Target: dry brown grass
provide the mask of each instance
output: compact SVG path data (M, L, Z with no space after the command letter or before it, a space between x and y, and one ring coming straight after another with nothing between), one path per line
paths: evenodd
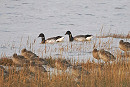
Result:
M33 73L29 70L28 66L21 67L20 69L17 69L17 66L14 65L11 59L5 58L0 59L0 64L9 68L6 68L6 69L8 73L6 74L4 74L3 70L0 70L0 87L130 87L130 56L128 55L122 55L120 50L116 50L113 52L115 52L114 56L118 59L117 60L111 63L101 63L100 61L97 63L88 60L87 62L80 63L76 61L76 64L74 59L72 59L71 64L73 65L80 66L83 68L80 70L76 70L73 72L77 74L70 73L73 71L71 70L67 71L69 72L61 71L63 72L58 72L56 69L56 72L51 72L43 73L39 72L37 73ZM111 46L112 42L113 44L113 39L109 39L108 41L104 42L103 42L99 40L99 42L98 44L95 40L94 44L88 42L81 45L78 45L74 43L67 44L66 46L59 45L59 48L52 49L51 50L55 52L59 52L62 56L63 50L64 52L73 51L80 52L85 51L92 48L93 47L98 48L102 48L110 50ZM48 62L48 66L51 66L51 68L55 68L55 62L56 62L55 58L54 58L50 56L50 57L44 59ZM121 35L117 34L111 34L107 36L108 37L116 37L116 38L120 37L125 38L129 38L130 36L129 34L125 37ZM48 52L50 50L49 46L48 48L46 45L44 50L40 50L39 53L43 54ZM88 73L84 73L85 70ZM105 36L105 35L103 37L107 37ZM30 49L32 49L31 46Z
M11 61L13 60L5 57L3 58L1 58L0 61L0 65L2 65L7 66L5 65L10 66L14 65L13 61Z
M47 58L44 59L48 62L48 66L53 67L54 69L55 65L55 58L54 60L51 56Z
M130 36L130 33L126 34L128 35L122 34L116 34L111 33L107 34L104 34L100 36L95 36L98 38L105 38L109 37L118 38L128 38L129 40Z
M3 72L0 75L0 81L1 87L7 87L5 86L12 87L67 87L65 86L70 87L130 87L130 62L126 61L120 61L111 63L107 63L103 64L104 63L97 63L88 61L85 63L81 63L82 68L80 76L81 77L77 77L72 74L70 74L67 72L57 73L57 75L53 73L54 74L50 74L50 72L46 73L34 73L30 72L30 71L27 66L22 68L18 70L17 71L16 67L10 67L9 65L8 73L9 74L5 76ZM82 72L84 70L85 70L89 72L89 74L86 74Z
M111 33L110 29L109 32L105 32L104 28L103 30L103 25L102 28L100 30L100 35L95 36L98 38L105 38L109 37L118 38L122 38L123 39L124 38L129 39L130 37L130 32L129 30L128 34L122 34L124 33L119 34L115 33Z

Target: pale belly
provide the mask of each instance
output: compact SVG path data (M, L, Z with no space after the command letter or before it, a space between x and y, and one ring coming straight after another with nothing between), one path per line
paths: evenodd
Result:
M52 44L56 42L56 40L46 40L46 43L48 43Z
M86 41L86 38L80 37L78 38L74 38L75 41Z

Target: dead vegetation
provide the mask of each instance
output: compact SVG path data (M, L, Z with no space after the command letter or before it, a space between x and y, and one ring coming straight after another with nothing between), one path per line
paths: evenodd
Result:
M98 38L108 38L109 37L116 38L129 39L130 37L130 32L129 30L128 34L126 34L120 33L122 34L115 33L111 33L111 30L108 30L110 31L106 33L104 29L103 30L103 25L102 28L100 30L100 34L95 37Z
M1 78L0 81L1 86L4 87L8 86L11 87L19 87L17 86L24 87L45 87L67 87L65 86L72 87L108 87L129 87L130 85L129 80L130 82L130 62L122 61L124 62L113 62L112 64L108 63L103 64L101 63L98 64L93 62L87 61L88 62L84 63L81 64L82 68L80 76L76 76L67 72L65 72L54 74L55 73L51 74L50 72L46 73L33 73L26 67L24 67L19 70L16 69L16 67L9 67L8 71L7 69L8 75L6 76L4 76L3 72L1 72L0 77ZM89 74L87 74L83 73L83 70L85 70L89 72Z
M0 60L0 65L4 66L5 69L7 73L5 75L4 69L1 69L0 72L0 87L47 87L130 87L130 57L129 53L122 53L121 50L113 48L114 50L115 51L111 53L116 57L116 60L112 62L107 62L105 63L100 60L98 62L88 60L88 61L79 62L73 59L73 58L70 60L66 60L72 65L67 67L65 70L57 69L55 63L57 62L58 58L60 58L58 62L61 61L59 64L64 65L67 63L63 61L60 60L64 58L62 54L63 52L74 51L82 52L87 50L93 47L96 48L103 48L109 50L109 51L112 50L111 45L113 43L113 39L109 39L108 41L102 42L101 40L93 42L93 44L89 42L85 43L85 42L80 45L78 45L74 43L67 44L66 46L59 45L59 48L51 49L52 53L54 51L59 52L62 56L62 57L55 58L51 56L44 58L45 61L47 61L47 65L46 66L50 68L46 70L48 71L43 73L42 73L39 71L35 72L31 72L29 68L28 69L29 65L27 66L16 66L10 58L2 57ZM129 34L125 36L121 34L110 34L106 36L102 34L103 36L100 35L99 39L100 38L112 37L117 38L130 38L130 34ZM50 47L47 47L45 44L45 49L39 49L39 54L45 55L50 49ZM32 43L34 44L29 48L34 50L34 48L30 48L36 43Z
M128 35L122 34L116 34L110 33L108 34L104 34L100 36L95 36L98 38L106 38L110 37L115 38L123 38L121 39L125 38L128 38L129 40L130 36L130 33L126 34Z

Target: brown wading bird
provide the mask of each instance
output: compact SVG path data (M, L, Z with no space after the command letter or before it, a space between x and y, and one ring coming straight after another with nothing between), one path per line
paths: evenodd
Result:
M102 50L99 50L98 55L99 53L99 56L102 60L106 62L113 61L116 59L110 52L104 50L104 49L100 49Z
M98 53L99 51L100 50L94 49L92 53L94 58L96 58L98 61L100 58Z
M68 66L69 67L72 65L65 59L57 59L55 63L55 65L57 69L66 70Z
M44 68L44 67L40 65L36 65L35 62L30 61L30 65L29 68L31 72L36 73L40 72L43 73L48 71Z
M12 60L15 64L22 65L30 63L29 62L29 60L27 60L24 56L18 55L15 53L14 52Z
M34 53L30 51L29 51L24 48L24 49L21 50L21 55L28 59L32 59L37 58L39 57Z
M93 36L91 35L78 35L74 37L72 35L70 31L67 31L65 35L69 35L69 41L74 41L72 40L79 41L90 41Z
M40 33L38 37L41 37L42 39L41 44L48 43L53 44L54 43L63 41L64 37L62 36L58 36L49 38L45 40L45 35L42 33Z
M43 65L47 65L48 63L45 59L41 58L37 58L29 60L35 62L35 64Z
M124 51L130 51L130 43L129 42L125 42L122 40L120 40L119 44L119 48Z

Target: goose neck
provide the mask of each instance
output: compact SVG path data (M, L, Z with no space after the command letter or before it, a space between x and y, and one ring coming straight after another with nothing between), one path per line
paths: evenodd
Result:
M42 43L45 43L45 37L42 37Z
M72 34L69 34L69 40L72 41L73 41L73 37Z

